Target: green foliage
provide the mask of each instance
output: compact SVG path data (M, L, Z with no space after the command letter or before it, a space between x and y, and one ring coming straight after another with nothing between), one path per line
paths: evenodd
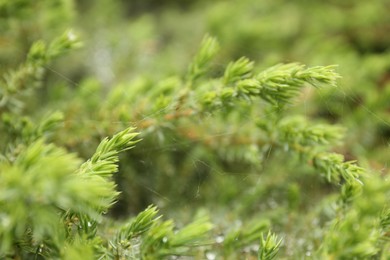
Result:
M249 60L249 59L245 57L241 57L241 58L234 62L231 62L228 64L224 73L224 84L227 85L230 83L234 83L240 80L242 80L251 77L254 65L254 63Z
M291 98L297 95L300 88L302 87L303 83L308 83L316 87L322 86L322 84L330 86L336 86L336 79L340 76L334 72L334 66L305 68L303 65L293 63L291 64L283 64L274 66L264 71L258 75L257 79L263 88L260 95L267 101L274 105L281 106L286 103L288 103Z
M228 233L226 235L224 239L223 244L227 249L225 257L229 257L231 255L236 251L243 247L252 245L255 242L259 240L262 236L263 231L269 228L270 223L266 220L259 219L255 222L249 223L245 226L234 229Z
M29 53L28 53L26 62L20 66L17 70L10 72L3 76L4 82L3 81L4 86L1 90L0 95L0 112L9 111L14 112L22 108L22 103L19 98L27 95L34 88L39 87L43 78L45 66L55 58L75 47L79 46L79 43L75 35L72 31L68 31L56 39L48 46L43 42L41 41L36 42L30 49Z
M339 154L329 153L331 154L320 154L314 158L314 166L320 170L324 173L328 181L332 181L339 182L340 180L340 175L348 183L359 182L358 178L365 170L351 162L344 162L343 156Z
M200 50L194 58L193 61L189 67L188 76L189 74L189 81L191 82L203 75L207 70L209 64L212 58L215 56L219 49L219 45L215 38L209 37L205 37L202 42Z
M212 227L206 216L200 217L193 222L177 231L173 231L174 227L173 220L161 221L156 207L149 206L146 210L138 214L138 216L121 227L115 238L109 242L108 249L104 251L101 257L105 259L154 259L172 255L177 255L188 254L192 248L201 246L204 239Z
M0 134L0 259L304 259L389 259L389 208L390 188L388 167L389 149L389 67L388 6L385 0L336 2L328 1L198 1L178 3L171 1L155 4L150 1L115 1L29 0L0 1L0 27L4 33L0 37Z
M258 259L261 260L270 260L275 258L282 241L283 240L278 240L277 236L276 235L269 232L265 238L264 239L263 235L260 241L260 247Z
M134 135L130 128L117 134L110 140L103 140L92 158L77 169L80 162L73 154L69 154L52 144L44 144L43 140L36 141L23 150L13 162L3 162L0 166L2 174L1 186L2 194L1 202L2 210L2 234L1 239L2 251L19 255L23 252L34 252L34 248L44 247L52 250L61 250L62 244L66 238L65 229L61 225L62 214L65 217L65 224L68 228L85 229L82 224L74 223L76 218L78 222L85 218L84 222L89 221L100 221L102 213L106 211L114 201L118 194L115 189L115 184L109 179L104 177L117 171L116 165L119 150L132 148ZM55 245L46 245L46 240ZM20 252L14 248L21 246ZM68 231L68 236L75 235Z

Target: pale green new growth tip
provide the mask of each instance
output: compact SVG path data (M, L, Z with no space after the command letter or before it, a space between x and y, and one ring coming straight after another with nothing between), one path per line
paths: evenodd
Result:
M157 208L154 206L149 206L149 207L137 215L137 217L133 219L130 223L122 228L118 235L119 242L125 239L130 240L134 237L140 235L145 232L152 226L154 222L158 220L161 216L157 216L158 212Z
M134 128L128 128L113 136L111 139L105 138L99 145L95 153L90 160L89 160L82 165L79 172L82 174L93 174L98 175L104 177L109 177L117 171L118 153L127 150L131 149L139 140L132 140L139 134L133 132Z
M33 44L30 49L25 62L18 69L10 71L4 75L0 87L0 114L4 111L10 110L14 112L20 110L23 106L23 102L20 100L29 90L40 87L41 85L45 70L50 62L54 59L71 50L81 46L81 43L76 35L70 30L68 30L58 38L54 39L51 43L47 44L43 41L38 41Z
M270 68L269 68L257 75L257 79L262 89L260 95L262 98L270 103L279 107L290 102L291 98L296 96L299 91L304 84L307 83L315 87L319 87L323 85L336 86L337 79L341 77L333 70L337 67L335 65L327 66L319 66L306 68L305 65L297 63L290 63L288 64L279 64Z
M262 233L262 237L260 241L260 248L258 254L258 259L261 260L271 260L275 258L277 253L278 253L282 240L277 238L276 234L273 234L269 231L265 238L263 234Z
M194 81L205 73L208 67L210 62L218 52L220 48L218 41L214 37L206 36L203 40L200 48L189 67L188 74L188 78L190 82Z
M245 57L242 57L236 61L232 62L229 63L225 70L224 75L224 84L227 85L227 84L236 82L240 80L248 78L252 76L252 71L254 67L254 62Z

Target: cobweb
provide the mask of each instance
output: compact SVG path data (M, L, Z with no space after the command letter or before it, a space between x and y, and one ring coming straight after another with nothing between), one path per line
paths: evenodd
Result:
M159 145L155 147L142 148L142 153L146 156L139 162L142 164L152 164L152 160L148 161L152 153L159 152L174 151L180 149L180 151L186 153L185 157L190 156L191 163L194 171L198 177L192 185L196 185L193 189L193 195L188 199L196 201L202 196L202 187L204 180L200 173L203 168L207 168L210 175L211 174L226 175L226 172L214 166L205 159L194 154L189 155L183 148L190 147L197 142L201 142L208 139L224 136L232 136L237 134L239 130L238 128L234 130L229 129L225 131L216 132L205 134L193 140L180 140L174 137L170 137L168 144L164 145ZM336 91L338 95L342 96L343 101L340 105L343 113L345 108L344 104L351 103L357 104L362 107L366 117L383 124L390 128L390 123L385 119L360 102L357 96L354 95L352 90L343 86L335 88L331 91ZM148 114L139 114L139 120L129 122L129 126L133 126L137 127L146 121L160 116L165 114L172 109L172 105L169 104L157 111L154 111ZM169 204L173 202L171 197L164 195L164 191L160 191L142 182L136 183L162 201ZM79 83L74 81L59 71L47 65L46 69L69 84L74 87L79 87ZM330 114L332 110L330 100L318 90L313 91L317 91L321 101L329 111ZM306 107L309 97L303 93L299 102L303 103L305 117L309 115ZM240 173L240 178L243 183L255 173L249 171ZM273 148L271 145L262 159L265 163L269 159ZM108 123L123 125L123 121L111 121ZM387 164L383 164L382 172L388 172ZM208 118L197 118L200 125ZM248 117L248 122L240 127L249 127L250 118ZM261 176L259 173L256 183L261 183ZM383 145L389 145L389 140L383 140ZM99 124L101 122L90 119L91 123ZM303 190L302 195L311 196ZM191 201L187 201L187 205L182 206L187 206L191 204ZM215 187L216 191L220 187ZM91 94L94 95L101 95L99 94ZM148 166L153 167L153 165Z

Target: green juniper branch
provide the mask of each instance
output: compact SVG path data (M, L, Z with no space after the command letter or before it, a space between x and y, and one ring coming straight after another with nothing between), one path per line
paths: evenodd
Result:
M260 248L259 252L258 257L259 260L271 260L275 258L278 252L282 242L282 239L278 239L277 235L270 232L264 237L263 233L260 242Z
M198 52L195 56L192 63L190 64L188 72L188 76L189 82L193 82L204 74L205 74L210 62L218 52L220 47L218 42L214 37L206 36L203 40L201 44L201 46Z
M54 59L67 52L72 49L79 47L81 44L75 34L71 31L67 31L48 45L47 45L42 41L36 41L30 49L29 53L28 53L26 62L20 66L17 70L11 71L3 76L3 80L0 87L0 114L6 111L17 112L23 107L23 103L20 98L29 94L31 90L40 86L44 75L45 67Z
M345 131L342 127L296 116L292 105L304 86L335 86L339 77L334 66L307 67L299 63L279 64L259 72L254 62L244 57L228 63L225 70L218 74L213 69L212 62L218 53L219 45L215 38L206 36L185 75L174 75L169 78L155 81L148 79L119 84L107 89L94 79L86 81L69 91L74 97L63 113L59 112L43 117L23 110L24 98L31 97L31 91L41 84L45 69L50 61L78 45L78 41L69 31L48 45L40 41L32 46L24 64L4 76L0 92L0 105L3 159L0 164L0 258L27 259L32 258L65 259L157 259L170 257L191 256L196 259L209 257L244 258L274 259L278 253L301 258L304 246L296 252L287 251L301 242L295 223L309 224L315 228L312 235L303 234L302 239L314 238L309 252L320 258L360 259L386 257L389 246L388 195L386 184L372 185L366 169L332 151L334 146L340 144ZM124 220L117 220L105 214L120 196L113 176L118 170L119 153L133 147L138 140L133 128L128 128L100 142L91 158L83 163L79 158L58 146L63 145L83 156L92 153L88 146L97 141L91 129L108 136L128 126L130 122L138 125L144 141L142 149L132 151L123 162L123 177L118 183L123 188L124 208L136 201L154 202L166 212L172 209L170 202L163 201L167 193L175 204L174 220L164 220L154 205L137 214L138 208L132 205L131 213L137 216ZM275 164L275 159L286 159L291 153L299 155L334 186L341 186L339 197L333 196L334 191L311 192L300 175L306 168L298 162L293 176L284 165L271 165L279 171L272 172L266 167L251 167L264 161ZM195 217L191 216L197 206L212 209L217 224L211 224L207 213ZM46 136L65 121L67 127L54 140L57 145L51 144ZM287 233L286 243L270 232L262 234L271 227ZM308 197L319 194L322 198L310 200L310 205L300 205L298 196ZM16 4L8 4L12 8L28 6L26 0L21 0ZM104 88L107 92L107 100L95 94ZM58 96L57 101L65 97L60 90L49 93ZM190 215L183 226L180 217L183 212ZM226 174L232 169L240 169L236 177ZM149 192L139 192L139 184L144 185ZM240 228L228 229L234 221ZM154 199L149 190L159 195L159 199ZM43 109L52 109L48 104L42 104ZM384 207L383 214L378 214L378 208ZM248 222L248 217L254 217L254 222ZM370 174L371 179L381 180ZM379 193L377 187L385 187ZM321 188L330 188L320 183ZM310 213L300 215L304 210Z
M40 139L21 152L13 163L5 162L0 163L1 173L0 178L2 191L0 199L0 205L3 210L0 219L5 225L0 226L0 243L2 252L13 252L12 248L15 242L23 239L25 230L31 229L32 245L40 246L40 242L45 244L44 239L51 239L58 243L65 239L73 239L76 234L88 232L96 232L92 226L96 225L95 221L100 221L103 213L113 204L118 194L115 183L109 177L117 171L118 153L133 147L136 141L133 141L137 134L133 132L133 128L129 128L108 139L104 139L99 146L94 156L76 171L80 159L51 144L47 145ZM67 235L61 231L61 219L65 221L68 230ZM56 244L52 249L60 248L61 244ZM77 232L71 232L75 228ZM65 214L64 218L60 217Z
M134 147L134 146L137 141L132 140L139 134L133 132L134 128L129 128L115 135L110 139L106 138L100 143L91 159L86 162L80 167L79 174L84 175L94 175L106 178L111 177L113 173L117 171L118 153L128 150Z

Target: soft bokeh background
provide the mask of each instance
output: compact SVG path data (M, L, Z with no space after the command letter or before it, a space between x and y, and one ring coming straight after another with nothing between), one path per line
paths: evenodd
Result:
M249 0L232 1L82 0L45 0L28 2L15 0L1 13L0 55L1 73L23 61L31 44L38 39L50 40L70 27L81 37L84 47L53 63L47 70L44 85L34 99L30 100L33 116L40 118L49 110L62 110L65 114L65 128L51 139L86 159L90 156L101 139L131 125L137 126L142 133L143 140L135 150L123 155L117 180L118 186L122 193L120 201L110 213L118 218L135 214L151 203L158 205L166 216L185 222L198 211L210 211L220 233L231 225L251 225L251 221L270 220L273 229L286 237L282 255L296 257L309 256L320 244L322 231L318 226L329 218L325 203L338 190L316 175L311 167L299 164L298 159L288 154L265 147L263 152L248 152L248 147L229 147L236 132L256 137L255 130L244 124L236 125L206 117L188 121L180 120L172 127L164 125L162 93L169 95L184 74L204 35L213 35L220 41L221 49L209 75L222 75L227 62L245 56L256 62L257 71L282 62L299 62L311 66L337 64L341 77L337 88L305 89L290 110L290 114L301 114L314 121L343 125L346 129L345 143L334 149L350 160L358 160L360 164L370 169L375 177L366 192L374 205L389 202L386 194L378 195L378 191L383 189L380 179L388 179L390 151L390 3L386 0L265 1ZM20 18L5 20L8 15L16 12ZM158 122L150 125L150 119Z

